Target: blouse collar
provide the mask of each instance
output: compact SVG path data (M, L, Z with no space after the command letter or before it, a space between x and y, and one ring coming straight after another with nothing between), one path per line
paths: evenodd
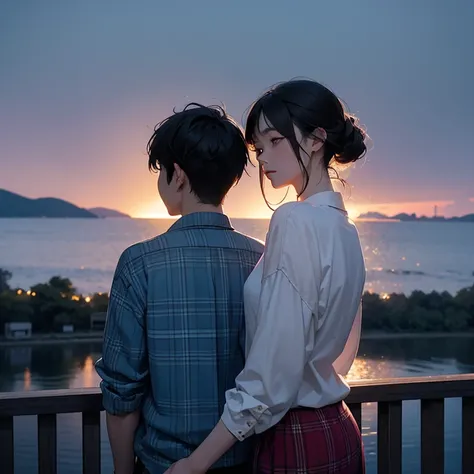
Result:
M306 198L304 202L308 202L314 206L326 206L335 208L347 214L347 213L341 193L332 191L327 191L323 192L320 192Z

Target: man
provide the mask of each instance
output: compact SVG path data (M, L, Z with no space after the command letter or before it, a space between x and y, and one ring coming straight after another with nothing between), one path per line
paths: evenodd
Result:
M96 368L102 379L101 386L116 474L133 474L136 455L138 460L135 471L162 474L174 462L190 454L207 436L219 419L225 402L225 392L234 386L234 379L244 366L244 335L243 288L245 281L263 252L263 244L234 230L222 209L223 201L230 188L239 181L250 158L241 130L221 108L190 104L181 112L174 114L159 125L148 143L149 169L159 172L158 187L159 193L170 214L182 216L167 232L153 239L133 245L121 255L115 273L110 295L102 358L97 361ZM214 466L216 473L245 473L251 445L240 443Z

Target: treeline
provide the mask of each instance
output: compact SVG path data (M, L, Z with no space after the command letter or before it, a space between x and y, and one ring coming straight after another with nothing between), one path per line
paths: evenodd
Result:
M408 296L401 294L385 294L365 293L363 297L363 329L373 331L404 332L454 332L474 330L474 286L459 291L455 296L445 292L424 293L418 290ZM88 296L78 294L68 278L54 277L46 283L38 284L27 290L10 287L11 273L0 268L0 333L3 332L4 322L32 322L34 332L53 332L62 330L63 324L72 324L76 330L87 330L90 326L90 315L97 312L106 312L108 303L108 295L98 293Z
M63 325L73 325L75 330L88 330L90 326L90 315L97 312L103 312L107 310L108 302L108 295L99 293L89 296L79 294L69 279L57 276L52 278L48 282L35 285L28 290L17 288L11 288L9 282L13 274L0 268L0 336L3 332L4 324L8 322L31 322L33 333L48 333L62 331Z
M363 329L396 332L456 332L474 330L474 285L461 290L454 296L447 292L440 293L436 292L426 293L419 291L415 291L409 296L402 294L381 295L365 293L363 297Z

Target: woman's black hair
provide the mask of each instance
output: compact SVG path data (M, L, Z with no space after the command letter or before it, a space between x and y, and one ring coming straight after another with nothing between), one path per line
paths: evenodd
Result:
M331 169L334 162L342 165L346 165L356 161L363 157L367 150L365 142L366 132L359 127L357 119L352 115L346 112L342 103L334 93L318 82L304 79L298 79L278 84L270 89L251 106L247 119L245 131L245 139L251 149L255 149L255 134L259 129L259 121L262 116L267 124L288 140L293 150L304 175L304 185L298 196L303 193L309 183L309 174L300 155L300 145L295 134L294 125L300 130L304 138L311 136L318 127L325 130L327 137L324 143L324 164L326 169ZM263 195L263 172L260 166L260 184Z

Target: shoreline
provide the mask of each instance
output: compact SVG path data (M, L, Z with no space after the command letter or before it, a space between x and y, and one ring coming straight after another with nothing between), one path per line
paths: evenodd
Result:
M27 339L22 339L16 340L12 339L0 338L0 348L31 345L32 346L52 344L60 344L101 343L103 340L103 331L82 333L70 334L44 334ZM474 338L474 331L470 332L426 332L422 333L410 332L402 332L396 333L379 331L375 332L369 331L361 334L361 340L418 339L461 338Z
M4 337L0 337L0 347L9 347L16 346L35 345L58 344L72 343L70 344L87 343L91 343L102 342L103 338L103 331L91 331L89 332L64 334L62 333L42 334L34 336L30 338L14 339L8 339Z

